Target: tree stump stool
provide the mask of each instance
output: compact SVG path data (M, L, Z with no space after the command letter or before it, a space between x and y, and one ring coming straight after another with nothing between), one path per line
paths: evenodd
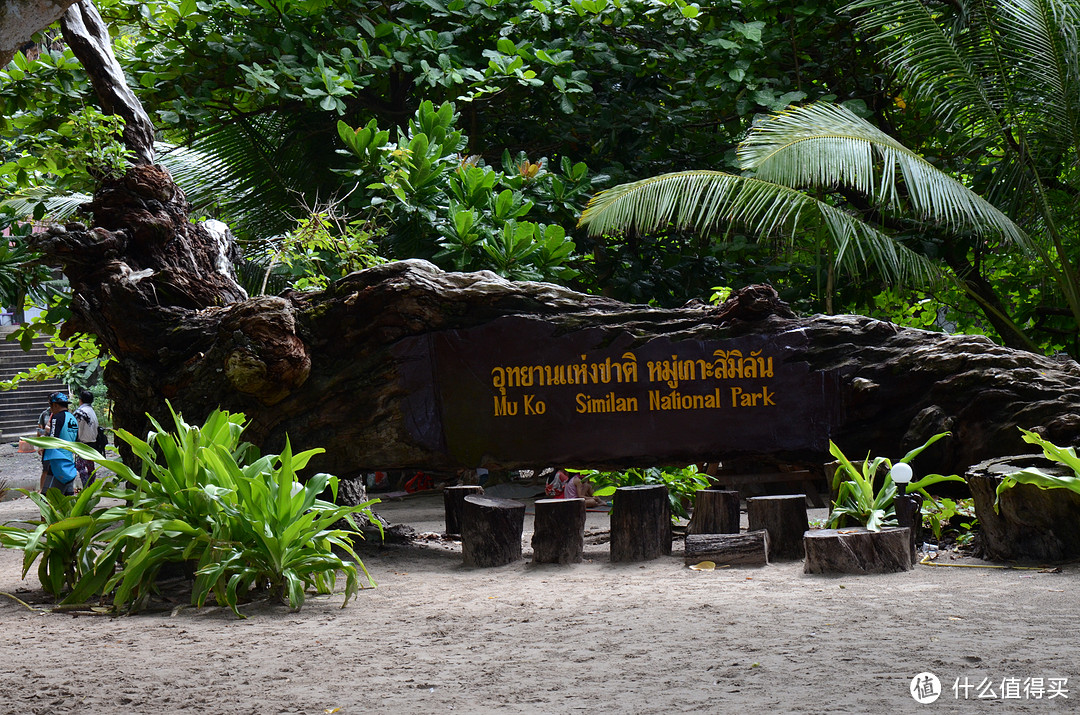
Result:
M764 530L735 534L687 534L685 546L685 563L689 565L708 560L718 564L741 565L766 565L768 561L768 533Z
M610 558L615 562L651 560L672 553L672 534L669 497L667 487L663 485L636 485L616 488L611 518Z
M521 542L525 509L524 503L510 500L471 495L464 498L461 529L463 561L465 566L492 567L509 564L522 558Z
M687 527L687 534L738 534L740 530L739 492L727 490L698 490L695 495L694 509Z
M483 496L484 492L483 488L477 485L447 486L443 491L445 518L445 534L449 536L461 536L462 515L465 497L470 495Z
M533 563L579 563L583 560L584 531L586 516L585 500L581 498L573 499L540 499L535 502L534 532L532 537Z
M910 571L913 567L910 549L910 530L906 527L883 527L880 532L872 532L863 527L853 527L844 529L825 529L809 531L804 536L806 558L804 572L820 574L831 573L864 574Z
M805 494L755 497L747 498L748 531L764 530L768 531L769 541L769 550L768 557L770 561L802 559L805 554L803 536L809 528Z

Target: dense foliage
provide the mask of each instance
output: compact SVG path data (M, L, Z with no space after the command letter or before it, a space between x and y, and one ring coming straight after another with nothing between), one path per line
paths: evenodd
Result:
M530 3L410 1L391 5L366 2L99 2L117 34L117 54L161 132L163 157L200 211L224 218L243 239L274 239L248 250L257 258L281 254L281 237L346 194L356 219L384 257L428 256L447 267L488 267L516 277L544 275L620 297L676 304L706 295L713 285L759 279L760 269L727 281L724 268L739 269L741 252L729 257L706 241L669 237L634 246L614 238L611 247L575 236L563 262L574 270L514 269L521 253L545 252L560 230L569 236L584 199L598 181L729 159L730 147L756 112L778 109L792 101L839 93L843 99L871 95L874 74L857 68L860 56L845 19L834 15L825 3L805 2L782 8L762 1L702 8L684 0L549 0ZM466 166L491 167L507 181L520 169L529 187L542 187L528 221L546 226L526 242L527 226L504 233L495 211L476 208L476 233L429 195L398 196L389 214L357 199L371 183L385 183L387 161L406 161L400 154L368 163L342 156L337 122L360 129L374 122L393 145L416 133L409 126L426 100L437 108L453 102L455 147L444 145L433 197L451 196L451 158ZM61 42L44 37L39 61L17 60L0 86L0 111L12 141L7 157L27 153L31 140L86 112L85 75ZM60 168L30 159L15 188L46 184L85 191L84 161L73 158ZM107 134L91 117L81 122L79 136ZM431 211L442 212L441 234L429 232ZM279 263L303 264L304 246ZM480 233L488 249L468 245Z

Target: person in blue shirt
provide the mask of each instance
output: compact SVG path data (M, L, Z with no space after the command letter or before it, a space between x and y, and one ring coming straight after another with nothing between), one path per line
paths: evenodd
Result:
M73 495L77 473L73 454L70 450L58 448L49 448L44 451L43 460L43 470L40 487L40 492L45 493L52 488L59 488L62 494ZM68 410L69 400L65 393L57 392L50 395L49 435L70 442L76 442L78 435L78 425L76 419Z

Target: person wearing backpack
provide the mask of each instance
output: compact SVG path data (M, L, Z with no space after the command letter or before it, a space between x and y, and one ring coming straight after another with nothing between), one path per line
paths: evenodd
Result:
M45 493L52 488L58 488L63 495L74 495L74 481L78 473L74 463L73 454L70 450L59 448L46 448L43 457L43 470L40 487L41 492ZM66 394L59 392L50 395L50 436L70 442L78 441L78 425L76 419L68 410L69 401Z
M104 433L101 429L95 412L92 405L94 395L88 390L84 389L79 392L80 406L74 413L78 426L78 442L94 448L103 455L104 446L98 447L99 443L103 441ZM76 455L74 459L76 469L82 482L84 488L92 483L94 479L93 475L95 464Z

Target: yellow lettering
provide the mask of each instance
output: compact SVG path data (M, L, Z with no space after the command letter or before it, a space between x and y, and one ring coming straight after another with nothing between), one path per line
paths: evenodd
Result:
M523 406L525 415L543 415L546 411L546 404L540 400L535 400L535 395L524 395L524 402Z

